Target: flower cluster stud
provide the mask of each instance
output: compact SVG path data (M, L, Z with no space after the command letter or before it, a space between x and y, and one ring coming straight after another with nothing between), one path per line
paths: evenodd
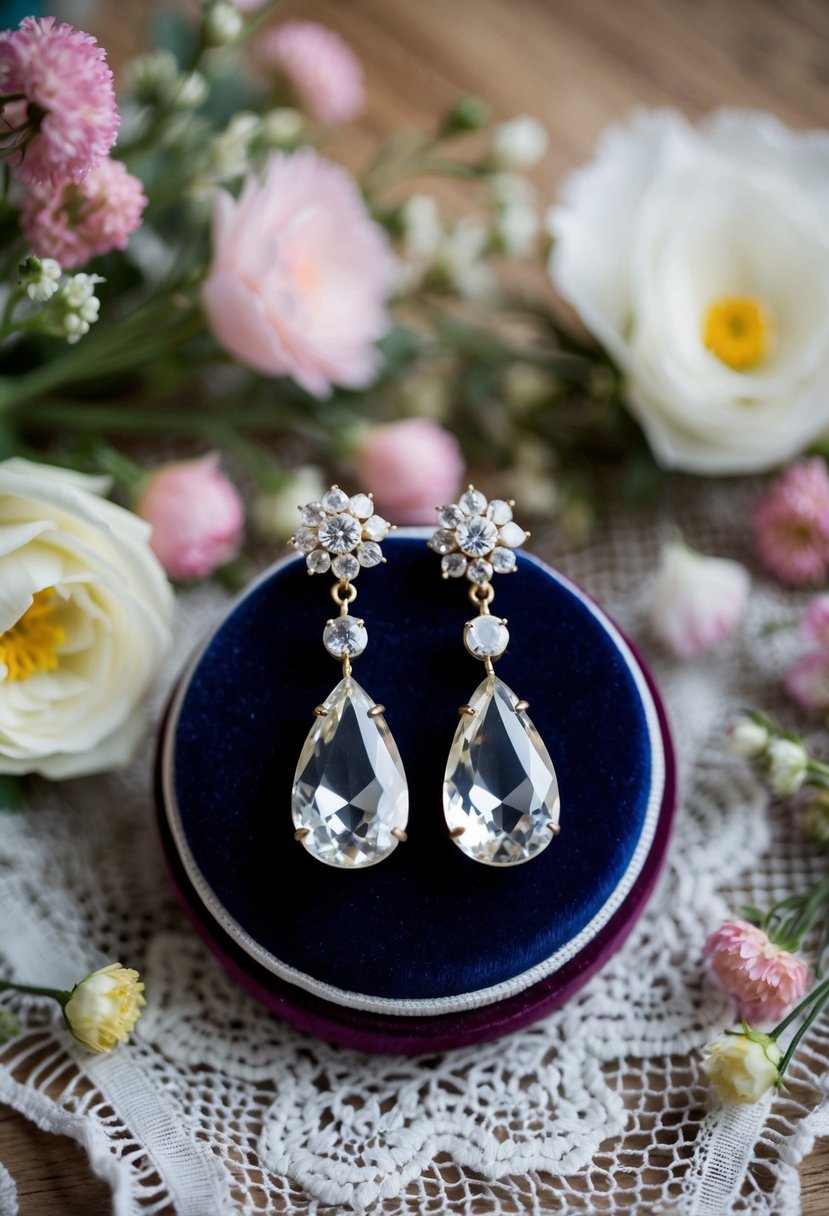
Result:
M513 519L514 502L497 499L488 502L485 496L470 485L457 503L437 508L440 525L428 544L440 557L443 578L467 578L472 584L487 585L495 574L514 573L517 568L516 551L529 536Z
M301 507L301 526L289 542L304 558L309 575L331 572L338 581L330 589L340 615L325 622L322 641L329 654L342 662L343 678L315 711L316 719L308 735L298 761L292 793L292 814L295 838L314 858L337 868L366 868L386 858L406 836L408 812L408 787L399 752L383 716L385 707L375 703L352 676L351 660L362 654L369 642L365 622L347 611L358 593L353 581L362 569L374 567L385 561L380 544L392 526L375 513L371 494L346 495L336 484L319 500Z

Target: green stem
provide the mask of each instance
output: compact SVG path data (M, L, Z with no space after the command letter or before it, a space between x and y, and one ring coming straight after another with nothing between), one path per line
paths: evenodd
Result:
M782 1079L791 1060L800 1042L819 1016L829 1001L829 980L825 982L813 991L812 998L813 1003L810 1012L792 1039L778 1067L778 1085ZM791 1022L793 1016L789 1016L771 1035L776 1039L781 1030ZM802 1004L798 1009L803 1008Z
M58 1001L63 1008L72 995L71 991L59 990L51 988L16 983L11 981L0 980L0 991L13 991L21 994L47 997Z
M817 1000L821 998L825 991L829 992L829 979L823 981L818 985L792 1010L786 1016L770 1033L770 1036L776 1040L797 1018Z
M203 411L138 411L128 407L122 410L105 406L78 406L73 403L37 402L27 410L23 420L26 429L49 430L57 426L95 433L107 432L129 434L157 434L198 433L215 439L218 427L227 426L227 422ZM235 410L229 420L234 429L268 432L277 432L296 428L296 413L291 409L271 405L263 407L249 407Z

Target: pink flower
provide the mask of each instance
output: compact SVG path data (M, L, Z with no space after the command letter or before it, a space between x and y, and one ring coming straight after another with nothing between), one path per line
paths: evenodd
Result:
M710 959L711 970L725 990L738 999L741 1016L751 1022L776 1020L806 992L809 980L809 970L802 960L772 943L762 930L743 920L727 921L707 939L702 952Z
M314 118L323 123L333 125L349 122L364 109L365 99L362 68L358 59L348 44L337 34L323 25L309 21L290 21L261 35L257 49L260 60L266 65L278 68L284 75L304 106Z
M829 649L829 594L823 594L816 597L809 606L802 619L800 627L803 634L812 641L825 648Z
M234 485L218 468L218 455L210 454L204 457L163 466L150 476L135 507L136 513L152 526L151 546L169 575L174 579L187 580L203 578L236 555L241 544L244 519L244 505Z
M650 616L654 633L668 650L680 658L689 658L711 649L722 641L736 626L744 614L750 587L749 577L744 567L733 561L699 554L679 540L663 547L660 566L653 589Z
M0 31L0 94L23 93L25 99L8 103L3 110L3 129L0 140L3 149L19 148L8 162L16 176L26 183L46 182L56 186L67 178L78 181L100 164L114 144L119 123L111 71L105 63L105 53L92 36L63 23L57 26L51 17L25 17L17 31Z
M829 708L829 650L812 650L798 658L786 672L783 679L786 690L797 703L808 709L822 709Z
M333 383L360 389L373 381L381 360L375 344L389 326L385 302L393 283L394 265L385 233L370 217L356 184L345 170L305 147L291 156L276 154L269 160L262 181L249 177L237 202L223 190L218 193L214 219L214 260L202 294L210 327L219 342L243 362L271 376L289 375L316 397L329 396Z
M140 226L142 213L147 203L140 180L129 173L121 162L107 158L78 184L68 179L57 190L43 183L30 186L23 200L20 223L23 234L33 251L42 257L53 257L65 269L77 268L94 256L126 247L129 236Z
M358 480L372 489L378 508L386 515L402 524L432 523L436 506L456 501L464 470L464 461L456 438L429 418L415 418L372 428L368 432L357 453Z
M829 570L829 476L825 462L819 456L791 465L779 476L757 504L754 513L754 528L760 556L768 569L782 581L791 584L810 583L824 578Z

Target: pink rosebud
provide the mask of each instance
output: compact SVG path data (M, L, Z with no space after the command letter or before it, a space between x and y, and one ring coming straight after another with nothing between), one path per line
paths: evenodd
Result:
M361 64L349 45L335 32L320 24L309 21L291 21L263 33L257 44L258 59L267 67L275 67L283 74L303 105L315 119L325 124L336 125L351 121L364 109L365 94Z
M710 960L711 970L723 988L738 999L741 1017L749 1021L777 1021L785 1011L805 994L809 981L809 970L802 960L772 943L764 931L743 920L727 921L707 939L702 951Z
M823 594L816 597L809 606L801 621L801 630L808 639L829 650L829 594Z
M784 676L784 685L789 695L799 704L808 709L822 709L829 708L829 650L812 650L801 656L789 667Z
M344 169L305 147L291 156L276 154L269 160L262 181L249 177L238 201L220 190L214 218L214 260L202 294L209 323L218 341L244 363L273 376L291 376L315 397L328 397L334 384L363 389L374 379L381 360L375 344L390 325L385 303L393 282L394 264L384 230L371 219L356 184Z
M87 173L98 166L114 145L120 119L117 113L112 74L105 61L105 53L93 37L51 17L25 17L17 31L0 31L0 94L24 93L24 98L4 106L0 145L6 152L15 149L8 162L14 174L25 183L47 182L55 186L67 179L80 182Z
M754 528L760 556L767 569L782 581L794 585L822 580L829 570L829 476L825 462L819 456L791 465L778 477L756 505L754 513Z
M372 428L368 431L357 453L358 480L371 488L379 509L390 518L402 524L432 523L436 506L456 501L465 468L460 446L455 437L429 418L415 418Z
M129 173L123 163L107 158L80 183L67 180L57 188L44 184L32 185L24 196L20 220L21 230L33 251L40 256L54 258L64 270L81 266L91 258L114 249L125 249L129 237L140 225L143 210L147 203L140 180Z
M680 658L689 658L711 649L722 641L736 626L744 614L751 582L744 567L734 561L701 555L679 541L664 546L660 567L653 590L650 615L654 633L668 650Z
M176 580L202 579L235 556L241 544L244 521L244 505L233 483L220 471L216 453L204 457L163 466L150 476L135 507L136 513L152 526L151 546L169 575Z

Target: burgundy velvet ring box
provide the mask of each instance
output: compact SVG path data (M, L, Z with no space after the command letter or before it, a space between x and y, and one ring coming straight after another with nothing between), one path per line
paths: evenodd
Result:
M566 1001L621 945L644 907L665 856L675 801L675 776L671 741L661 699L641 659L602 610L573 584L535 558L519 554L519 573L496 577L494 611L509 620L510 644L495 670L528 709L557 769L561 798L561 834L542 852L521 866L499 867L476 864L449 840L442 812L443 775L458 713L483 678L483 666L463 649L463 624L474 615L464 580L444 581L424 533L403 530L383 543L388 564L360 573L357 602L369 634L367 650L354 663L354 676L384 712L403 759L410 791L408 838L383 862L361 870L340 869L317 862L293 837L291 791L297 760L318 706L341 678L340 666L322 648L322 629L331 612L328 576L308 577L301 556L278 562L241 595L183 673L162 724L157 763L157 803L163 843L176 889L194 925L230 973L279 1017L319 1037L367 1051L421 1054L495 1038L537 1020Z

